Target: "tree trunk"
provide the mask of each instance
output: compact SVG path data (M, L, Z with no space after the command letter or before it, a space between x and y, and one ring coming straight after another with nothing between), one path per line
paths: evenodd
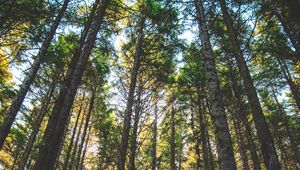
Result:
M137 145L138 127L141 111L141 99L142 87L139 87L138 97L137 97L135 109L134 122L132 136L130 152L129 163L129 170L135 170L135 161L136 151Z
M6 112L4 115L5 115L3 122L0 126L0 150L1 150L4 144L6 138L14 121L26 95L30 88L39 69L41 64L44 62L46 53L55 34L58 26L67 8L68 4L71 0L64 0L64 2L47 35L35 59L30 68L29 72L26 76L22 83L18 92L14 98L10 107Z
M82 129L82 127L85 119L85 115L87 108L87 104L83 111L83 113L80 124L78 130L76 137L75 142L73 149L73 151L69 159L70 159L70 163L67 168L67 169L64 170L70 169L71 170L73 166L73 164L77 153L79 138L80 140L80 136ZM71 150L72 152L72 149Z
M78 125L80 117L84 103L85 99L85 91L83 91L83 95L82 97L80 106L77 116L74 127L72 133L71 140L70 138L70 143L66 152L67 153L63 166L63 170L66 170L68 166L68 164L71 154L72 148L74 143L74 139L76 134L76 132Z
M203 107L203 102L201 100L201 91L200 87L197 87L198 95L198 111L199 115L200 127L201 132L200 132L202 143L202 147L204 163L204 169L207 170L212 170L213 168L210 163L211 159L210 161L209 156L210 158L207 146L208 144L207 138L208 134L206 121L205 116L205 115L202 105Z
M236 134L237 141L239 153L241 157L243 168L243 170L250 170L248 160L245 144L245 140L243 140L242 131L241 126L239 120L235 115L233 119L233 120L235 132Z
M228 78L230 81L230 86L232 90L232 94L235 100L235 108L239 110L236 110L238 118L243 124L245 128L245 135L247 139L248 145L250 151L251 157L253 163L253 167L255 170L259 170L261 169L260 164L256 150L255 144L254 144L250 126L248 121L247 120L246 111L243 104L241 93L239 89L237 80L235 75L234 72L232 64L229 58L230 57L226 57L229 70Z
M78 170L79 166L79 163L81 159L79 158L81 158L82 150L84 146L84 142L86 137L87 132L91 117L92 112L94 108L94 104L96 93L96 86L94 83L94 86L92 90L92 95L90 101L88 112L86 117L85 126L84 124L83 134L81 136L81 140L80 140L81 142L79 146L79 150L77 155L76 164L76 170Z
M172 104L172 108L170 113L171 115L171 133L170 148L171 152L170 153L170 169L172 170L176 170L176 166L175 159L176 154L175 137L175 113L174 104Z
M145 20L146 19L142 18L138 26L137 31L138 32L136 46L134 60L133 69L132 67L131 74L130 85L128 94L127 101L126 109L124 115L124 119L122 137L120 146L120 150L118 164L118 170L123 170L125 169L125 165L128 146L129 133L130 129L130 124L132 112L132 108L134 100L134 95L137 82L138 73L140 66L141 61L142 45L144 34L143 32L144 28Z
M193 107L192 105L191 112L191 127L193 135L193 139L195 140L195 145L196 161L196 170L200 170L201 166L200 144L199 135L198 137L199 133L199 129L197 132L196 130L195 123L195 119Z
M294 99L299 110L300 110L300 92L295 83L293 80L292 76L291 75L285 62L281 60L278 57L277 59L278 64L279 62L280 69L281 69L284 76L289 86Z
M39 129L47 112L47 110L50 104L56 85L56 81L54 79L46 96L46 100L42 103L42 106L38 115L37 119L34 123L34 126L29 138L22 156L22 161L19 166L19 168L20 170L24 170L27 164L28 159L32 148L36 139L36 137L39 131Z
M223 101L223 99L219 85L217 73L215 66L215 62L213 57L211 44L210 43L210 39L205 19L204 13L204 9L203 5L202 0L194 0L196 8L197 14L198 25L201 37L200 35L203 48L203 52L205 57L205 69L210 98L212 111L212 116L214 120L214 127L215 125L217 144L218 142L217 148L219 159L220 169L225 170L236 170L236 165L234 157L232 143L226 116Z
M295 141L297 140L295 140L291 130L290 125L286 117L285 112L282 106L279 102L277 98L276 93L273 87L272 89L272 93L282 118L284 127L285 127L288 139L289 139L292 151L295 164L296 164L296 167L298 163L300 166L300 159L298 151L297 143Z
M74 59L78 57L78 60L74 66L74 69L68 71L66 80L62 87L58 98L55 103L53 111L48 123L44 136L42 144L40 147L38 157L35 164L34 169L36 170L53 169L57 155L58 155L59 147L60 144L64 135L64 131L62 131L67 123L69 113L79 84L89 57L96 40L96 36L98 32L103 21L104 16L110 0L104 0L98 8L97 14L91 27L89 32L87 33L87 37L82 48L82 52L80 52L80 55L74 55Z
M287 157L286 159L287 155L286 150L284 147L282 141L283 143L283 140L281 136L281 134L279 134L277 129L279 129L278 125L277 127L277 122L271 121L271 123L273 127L272 129L274 129L274 131L275 141L277 141L277 145L280 152L282 164L284 165L284 169L286 170L290 169L289 168L287 161Z
M268 169L276 170L281 168L280 166L275 148L272 139L272 137L269 131L267 123L260 104L253 81L251 77L250 72L242 53L237 37L237 32L234 28L233 22L227 10L226 4L225 0L219 0L221 5L221 9L223 14L224 21L228 30L228 34L231 42L231 47L236 59L240 73L242 77L246 92L250 105L256 127L259 140L260 140L262 152L264 157L265 163Z
M91 130L92 126L89 126L88 134L85 144L82 156L80 161L79 170L82 170L84 165L84 161L87 149L88 144L90 137Z
M155 101L154 112L153 129L152 146L152 162L151 167L152 165L152 170L156 170L157 164L157 158L156 151L157 145L156 147L157 143L157 125L158 113L157 98L157 94L155 94Z

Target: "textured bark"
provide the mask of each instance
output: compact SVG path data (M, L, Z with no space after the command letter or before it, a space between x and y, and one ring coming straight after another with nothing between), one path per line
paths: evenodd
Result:
M64 135L64 131L60 130L66 126L69 115L70 110L73 103L76 92L79 85L86 65L92 49L95 43L97 34L103 21L106 9L109 3L109 0L104 0L98 8L96 16L93 23L90 28L90 29L86 35L86 38L82 46L82 50L77 57L75 52L74 58L79 58L74 67L75 68L68 71L66 80L62 87L58 98L55 103L53 111L48 123L43 139L42 144L40 147L38 157L35 164L34 169L36 170L53 169L55 162L55 158L57 157L59 150L59 146L62 141Z
M132 114L132 110L134 99L135 88L136 88L138 72L140 67L142 54L142 44L144 35L143 31L144 29L145 19L142 18L138 26L137 31L138 32L136 46L134 60L133 67L131 71L130 85L127 100L126 111L125 109L124 118L123 129L121 142L119 150L120 150L118 164L118 170L123 170L125 169L125 165L128 146L129 135L130 127L130 123Z
M34 126L29 138L22 156L22 160L20 164L18 169L22 170L25 169L30 153L35 141L37 135L39 131L41 125L46 114L51 101L52 96L53 98L54 89L55 91L56 82L54 79L46 96L46 100L44 102L43 100L42 106L40 110L36 121L34 122Z
M72 133L71 140L70 138L70 143L68 147L66 156L63 166L63 170L66 170L68 166L69 158L70 160L71 153L73 146L76 133L76 132L78 125L80 117L84 103L85 99L85 92L84 92L82 97L80 107L78 111L77 117L75 123Z
M68 4L70 0L65 0L61 8L50 29L44 41L43 42L41 47L34 61L31 65L30 69L22 83L19 90L14 98L10 107L5 113L5 117L2 124L0 126L0 150L1 150L4 144L6 138L9 133L11 127L24 100L27 93L30 89L30 87L34 81L34 79L42 63L44 62L46 53L55 34L58 26L68 6Z
M242 77L246 92L248 98L254 121L256 126L258 137L260 141L263 155L265 163L268 169L276 170L280 168L280 164L278 160L277 154L273 143L271 134L270 134L266 120L262 110L258 96L255 89L253 81L251 77L249 69L241 51L239 43L237 37L237 32L234 28L233 21L227 10L227 8L225 0L219 0L221 7L225 24L228 30L228 34L231 42L231 47L236 59L239 70Z
M140 118L141 110L141 95L142 89L143 88L139 87L138 97L137 97L135 109L134 121L132 133L132 138L130 148L129 165L129 170L135 170L135 160L137 144L138 128Z
M82 150L84 146L84 142L88 131L88 127L90 122L91 116L92 113L94 108L94 104L96 92L96 86L94 83L94 88L92 90L92 95L91 97L89 106L88 111L86 118L85 124L84 125L83 134L81 136L81 143L79 144L79 148L76 160L76 170L80 169L79 168L79 163L81 159Z
M171 131L170 148L171 152L170 153L170 169L172 170L176 170L176 166L175 159L176 154L175 137L175 110L173 105L172 103L172 108L170 113L171 115Z
M203 4L201 0L194 0L196 8L197 13L198 25L201 37L200 35L203 48L203 52L205 57L205 69L207 82L208 86L211 105L212 113L212 117L213 117L216 134L217 144L217 149L219 160L220 169L225 170L236 170L236 165L234 157L232 143L224 107L222 94L220 89L219 84L217 73L215 66L215 62L212 53L212 48L210 43L210 39L205 19L204 12Z

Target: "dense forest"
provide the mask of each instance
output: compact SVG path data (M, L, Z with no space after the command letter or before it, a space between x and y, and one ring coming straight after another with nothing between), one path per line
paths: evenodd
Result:
M295 170L300 169L300 20L300 0L0 0L0 169L21 170L84 170L126 170L211 170L215 169L228 170L242 169L247 170Z

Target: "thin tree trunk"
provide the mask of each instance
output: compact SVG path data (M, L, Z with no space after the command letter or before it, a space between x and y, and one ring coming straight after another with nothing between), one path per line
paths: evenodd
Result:
M55 34L58 26L67 8L68 4L71 0L65 0L61 8L50 29L34 61L31 65L29 72L26 76L22 83L18 92L14 98L12 103L9 109L5 112L5 117L2 124L0 126L0 150L1 150L4 144L6 138L14 121L26 95L30 88L39 69L41 64L44 62L46 53Z
M289 71L287 66L284 61L283 61L278 58L277 57L277 62L278 62L280 67L287 82L289 86L294 99L295 99L296 104L299 110L300 110L300 92L292 78L292 77Z
M268 126L259 101L253 81L251 77L249 69L245 60L242 52L240 48L240 45L237 38L237 32L234 28L233 21L227 10L227 8L225 0L219 0L221 8L223 15L224 21L228 30L228 34L231 42L231 46L237 62L240 73L242 77L246 92L249 101L257 131L258 137L260 141L262 151L267 168L271 170L275 170L280 169L280 164L278 160L277 154L272 140L272 137L269 131Z
M78 147L78 143L80 139L80 136L82 128L85 118L85 114L87 109L87 104L83 111L83 113L80 124L78 130L76 137L75 142L73 149L73 151L69 159L70 159L70 164L69 164L67 169L70 169L71 170L73 166L74 161L76 156ZM71 150L72 152L72 149Z
M200 149L200 142L199 137L198 135L199 131L196 131L195 126L195 119L193 107L192 105L191 112L191 128L193 133L193 137L195 141L195 145L196 161L196 169L199 170L200 170L201 166Z
M129 170L135 170L135 160L137 144L138 127L141 111L141 99L142 87L139 87L138 96L136 102L134 119L134 123L133 127L132 136L130 152L129 163Z
M296 165L299 164L300 166L300 160L298 150L297 143L295 143L295 140L293 135L288 121L285 115L285 113L284 109L283 109L281 104L280 104L276 95L276 93L273 87L272 89L272 93L275 100L277 106L280 112L281 116L283 120L283 124L286 130L287 136L288 137L290 142L293 155L294 160Z
M154 112L153 129L152 146L152 162L151 167L152 165L152 170L156 170L157 164L157 158L156 151L157 145L156 147L157 143L157 126L158 112L157 99L157 95L156 93L154 99L155 104L154 108Z
M104 16L110 0L104 0L98 8L96 16L93 23L90 28L90 31L86 34L87 37L82 48L82 52L78 53L81 55L74 55L74 59L78 57L78 60L74 66L74 70L72 68L68 71L66 80L61 89L58 99L56 100L52 114L48 122L48 125L45 132L42 144L40 147L38 155L34 168L34 170L53 169L55 162L57 156L59 151L59 146L62 141L64 135L64 131L60 130L66 126L69 115L70 110L73 103L76 92L79 85L89 57L94 46L96 40L96 36L98 32L103 21Z
M201 100L201 91L200 87L197 87L198 93L198 108L200 124L200 128L201 132L200 132L202 143L202 147L204 163L204 169L207 170L212 170L213 168L210 163L209 156L210 158L207 146L208 143L207 138L208 133L207 129L206 118L205 120L205 115L202 105L203 107L203 102Z
M245 108L244 108L240 90L239 89L237 80L234 74L233 67L229 57L227 57L227 61L229 70L228 78L230 81L230 83L232 94L235 100L235 108L237 108L237 115L238 117L242 122L245 128L245 136L246 136L250 152L252 161L253 163L253 168L256 170L260 170L260 163L256 150L255 144L254 144L250 126L248 120L247 122L247 118Z
M92 126L89 126L88 134L85 144L82 156L80 161L79 170L82 170L84 165L84 161L87 150L88 143L90 138L90 134L91 132Z
M90 101L90 103L87 115L86 117L86 121L84 126L83 133L81 137L81 142L79 146L79 150L77 155L76 164L76 170L78 170L79 166L79 163L81 159L80 159L82 152L83 146L84 148L84 143L88 129L89 123L90 123L91 115L93 111L94 107L94 103L96 94L96 86L94 83L94 86L92 90L92 95Z
M233 119L234 127L235 131L237 140L238 148L241 158L243 167L243 170L250 170L248 160L245 144L245 141L243 139L241 126L239 122L239 120L235 115Z
M170 113L171 115L171 133L170 148L171 152L170 153L170 169L172 170L176 170L176 166L175 159L176 154L175 137L175 110L173 105L175 104L172 104L172 108Z
M198 25L201 37L200 35L203 48L203 52L205 57L205 69L210 98L212 111L212 115L214 120L214 124L216 131L216 137L218 145L217 146L218 155L219 159L220 169L225 170L236 170L236 165L234 157L232 143L226 116L224 107L222 94L220 88L214 59L212 53L212 48L210 43L210 39L206 22L204 14L204 9L202 0L194 0L196 8L197 14Z
M283 143L282 137L281 139L281 134L279 134L277 129L280 127L277 126L277 122L271 121L271 123L273 127L272 129L274 129L275 142L276 141L277 141L277 145L280 152L281 158L281 160L284 166L284 169L287 170L289 169L289 167L287 163L286 157L287 157L286 149L284 147L282 141Z
M46 101L43 102L39 113L37 119L35 123L32 131L29 138L22 156L22 161L19 166L19 169L21 170L25 169L30 153L36 139L36 137L39 131L39 129L47 112L47 110L50 104L56 85L56 81L54 79L50 87L50 88L46 97Z
M141 61L142 45L144 34L143 32L144 28L145 20L146 19L142 18L138 26L137 31L138 32L136 46L134 60L133 67L131 71L131 75L129 91L128 93L126 109L124 115L124 119L122 137L119 150L120 150L118 164L118 170L123 170L125 169L125 165L128 146L129 134L130 128L130 124L132 113L132 108L134 99L134 95L137 82L138 71L139 71Z
M63 170L66 170L68 166L68 163L71 155L72 147L73 149L74 140L76 133L77 128L79 121L82 110L84 104L85 98L85 92L84 90L83 95L81 101L80 107L79 109L75 123L75 125L73 129L72 134L70 141L70 144L69 145L66 153L67 153L63 166Z

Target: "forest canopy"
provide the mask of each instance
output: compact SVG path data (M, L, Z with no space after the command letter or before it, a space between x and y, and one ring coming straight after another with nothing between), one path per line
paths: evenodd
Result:
M0 1L0 169L41 170L81 170L85 169L110 170L170 170L184 169L258 170L293 170L300 169L300 38L300 0L294 0L166 0L8 0Z

